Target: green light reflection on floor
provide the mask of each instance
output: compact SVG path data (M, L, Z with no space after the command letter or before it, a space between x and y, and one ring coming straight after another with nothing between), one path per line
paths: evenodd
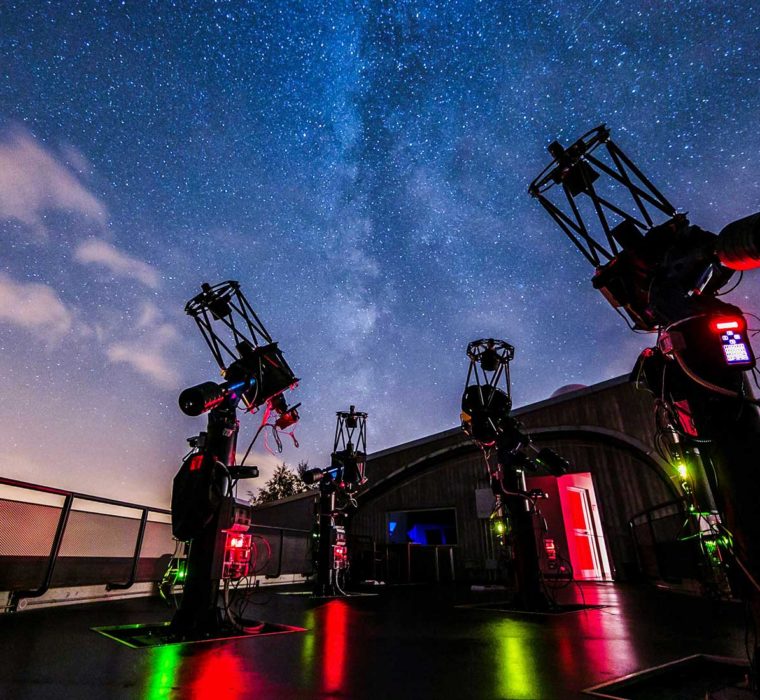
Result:
M151 650L150 671L148 678L145 697L148 700L159 700L170 698L177 678L177 674L181 661L181 644L156 647Z
M314 666L315 642L316 638L315 625L315 613L313 609L306 611L304 625L307 629L306 633L303 638L301 653L301 673L303 685L308 685L312 681Z
M529 623L512 620L501 620L493 624L492 631L496 651L495 660L495 687L498 697L517 700L543 697L543 686L541 674L538 673L538 661L530 633L531 627Z

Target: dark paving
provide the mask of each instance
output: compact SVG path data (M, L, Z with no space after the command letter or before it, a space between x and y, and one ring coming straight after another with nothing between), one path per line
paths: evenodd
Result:
M596 687L595 692L607 697L613 696L630 700L689 700L696 698L715 697L715 693L730 694L731 698L755 697L744 689L749 669L747 665L739 665L713 657L698 655L658 667L650 671L628 677L621 681Z
M603 584L583 586L583 601L575 587L563 591L563 602L606 606L579 612L545 617L454 606L466 602L461 591L407 587L389 589L378 596L342 601L312 601L306 596L257 594L258 605L249 606L246 617L307 628L307 632L133 650L92 631L92 627L168 620L171 613L158 599L143 599L33 611L0 617L0 698L212 698L216 700L312 698L515 698L579 699L581 689L698 652L737 657L745 656L743 606L705 601L645 588Z

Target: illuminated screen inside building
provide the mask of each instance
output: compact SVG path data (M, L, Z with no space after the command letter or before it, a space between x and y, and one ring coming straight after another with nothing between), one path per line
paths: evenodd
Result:
M456 514L454 508L439 509L393 511L388 513L388 542L394 544L400 544L409 543L427 545L452 545L457 544Z

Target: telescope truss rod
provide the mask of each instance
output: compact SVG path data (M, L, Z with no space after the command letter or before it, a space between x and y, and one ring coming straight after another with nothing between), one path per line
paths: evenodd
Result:
M263 344L272 344L272 338L240 289L239 283L235 281L226 281L213 286L205 285L203 291L187 303L185 310L195 321L216 362L224 372L227 368L230 362L236 360L238 356L235 350L229 346L215 330L213 320L219 321L230 330L235 346L245 342L257 347ZM242 320L250 337L249 338L236 322L236 316ZM221 306L225 313L215 313L214 305Z
M579 221L573 221L568 215L542 194L536 195L539 202L578 249L590 263L596 267L601 265L600 254L609 260L613 257L589 235L581 217ZM571 197L568 192L567 196L571 206L579 218L580 216Z
M643 233L655 225L647 204L670 218L676 215L676 209L612 139L606 126L601 125L585 134L565 151L560 147L561 152L530 185L529 193L536 198L587 260L596 267L600 266L604 257L608 262L620 252L608 219L608 212L633 223ZM594 185L593 168L607 175L627 190L642 218L640 219L632 215L599 193ZM595 240L589 232L575 199L581 193L588 195L604 233L609 250ZM572 216L561 209L546 194L555 184L560 184L567 200ZM594 153L600 145L604 145L614 167L605 162ZM579 176L583 188L573 190L570 183L573 176Z
M366 423L367 413L361 412L337 412L338 419L336 423L336 427L333 452L335 453L348 448L350 442L358 452L364 453L366 449ZM348 418L356 418L356 425L352 427L349 425ZM358 441L354 443L353 438L358 430Z

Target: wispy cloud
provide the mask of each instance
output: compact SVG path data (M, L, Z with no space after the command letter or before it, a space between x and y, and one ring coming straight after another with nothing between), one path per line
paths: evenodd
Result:
M171 356L171 349L180 336L174 325L162 321L160 310L153 304L149 302L144 304L134 328L133 335L129 340L112 343L106 347L106 355L111 362L126 364L162 388L176 388L179 381L179 374Z
M100 265L110 271L114 276L135 279L151 289L157 289L160 285L160 276L156 268L120 250L113 245L101 239L90 238L80 243L76 248L74 257L79 263Z
M60 298L52 287L39 283L28 283L15 281L8 275L0 273L0 320L28 330L38 337L54 340L58 340L72 329L74 314Z
M60 162L53 154L38 143L31 134L21 129L13 129L0 143L0 219L14 220L23 224L39 238L45 238L48 232L44 220L44 212L58 210L83 216L105 226L107 214L104 204L85 187L73 171Z
M152 380L160 386L167 388L176 388L178 377L177 372L170 364L160 348L148 349L137 343L128 343L114 343L107 348L106 353L109 360L115 363L125 363L133 367L136 371Z

